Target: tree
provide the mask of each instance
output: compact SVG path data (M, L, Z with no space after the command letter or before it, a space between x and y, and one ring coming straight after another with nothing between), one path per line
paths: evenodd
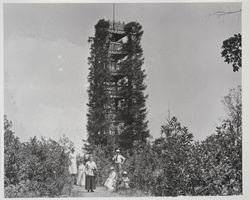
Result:
M229 94L224 97L222 101L223 104L227 114L227 118L225 119L234 130L236 133L240 133L242 130L242 89L240 85L237 88L233 89L230 90Z
M240 32L239 34L233 34L235 35L223 41L223 43L222 47L223 51L221 52L221 56L224 57L224 62L231 63L232 63L233 69L234 72L239 70L242 66L242 59L241 61L242 55L242 47L241 40L242 42L241 36Z
M223 17L229 15L240 13L242 12L242 9L237 9L239 10L229 10L227 11L223 10L217 11L208 15L208 17L215 16L219 17Z
M176 117L172 117L171 119L167 120L166 124L162 126L161 131L162 138L156 140L154 144L154 149L157 153L158 157L161 161L162 174L159 175L158 181L154 184L159 186L155 189L155 194L162 196L170 196L185 195L189 194L191 190L191 186L189 183L191 180L193 172L193 167L194 163L192 158L193 150L193 135L189 132L187 127L183 126L178 121Z
M20 167L22 162L20 154L19 154L22 148L21 142L20 142L19 138L15 136L13 131L11 130L12 128L12 122L8 120L6 115L4 115L4 167L5 171L4 172L5 178L4 182L5 186L9 185L10 184L18 184L20 181L21 176L20 171Z
M196 165L199 170L196 170L198 178L201 180L196 187L195 193L198 195L238 195L242 193L242 114L241 85L236 88L230 90L229 94L225 96L222 100L222 102L225 108L227 115L220 126L216 127L216 132L208 137L203 141L195 146L194 154L197 160Z
M242 62L241 60L242 56L241 33L237 33L239 34L234 34L234 36L224 40L221 48L223 49L221 53L221 56L224 57L224 62L229 63L227 64L232 63L233 69L234 72L239 70L242 66ZM230 15L240 14L242 13L242 9L239 9L235 10L226 10L228 11L223 10L217 11L208 15L207 17L215 16L219 18L224 17Z
M60 195L71 190L71 181L68 170L68 167L70 163L69 157L65 151L69 146L70 142L65 137L62 139L60 144L54 140L42 138L40 141L35 137L26 142L21 142L12 130L12 122L7 119L6 114L4 117L4 185L5 197L24 197L53 196ZM68 191L65 190L67 186Z
M74 145L72 141L67 137L64 135L62 135L64 136L60 138L58 142L58 143L63 149L65 153L68 153L72 151L73 149L74 151Z
M88 58L88 62L90 66L89 68L88 83L89 81L88 96L89 98L87 119L88 143L91 145L99 145L97 144L106 145L107 143L107 139L105 133L108 128L108 123L105 117L105 106L108 100L108 96L104 89L105 82L108 78L107 68L106 70L105 67L108 63L109 37L108 39L109 31L108 33L109 23L102 18L95 26L95 38L90 38L89 42L91 43L90 52L90 57Z
M127 90L125 90L124 95L124 99L125 99L123 107L122 112L123 119L125 123L125 127L120 137L121 146L126 147L131 147L135 140L136 141L146 143L146 140L149 136L149 131L147 127L148 122L146 119L147 113L145 103L148 96L144 94L146 86L144 81L146 77L145 72L142 67L144 60L143 55L143 51L140 43L143 32L142 27L139 23L135 22L129 22L124 28L125 32L127 36L127 42L124 46L124 48L128 53L127 59L123 63L124 67L122 72L126 74L127 81L123 84L127 86Z

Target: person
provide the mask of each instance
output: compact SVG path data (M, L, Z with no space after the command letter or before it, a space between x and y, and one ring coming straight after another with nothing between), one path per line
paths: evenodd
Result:
M80 160L79 163L78 170L77 185L80 186L85 186L85 167L82 160Z
M122 169L122 166L125 161L125 158L120 154L120 150L118 149L117 148L116 153L112 160L116 163L115 164L116 171L118 174L119 175Z
M129 185L130 179L129 181L128 175L126 171L125 170L122 174L122 176L120 184L118 186L119 189L129 189Z
M105 182L104 185L109 191L114 191L115 189L116 181L117 177L117 173L115 172L115 168L113 167L110 168L109 176Z
M94 190L96 187L95 178L97 174L97 166L95 162L94 163L94 159L92 155L91 157L90 155L89 160L86 164L86 179L85 188L89 193L89 191L94 192Z
M72 149L69 155L69 158L71 163L69 167L69 173L71 176L73 180L73 184L77 183L76 182L77 169L76 156L75 151L76 150Z

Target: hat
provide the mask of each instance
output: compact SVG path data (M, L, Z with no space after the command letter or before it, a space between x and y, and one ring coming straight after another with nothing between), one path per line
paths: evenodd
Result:
M121 174L127 175L127 172L125 171Z
M118 150L117 148L116 152L120 152L119 148Z
M111 168L110 166L110 170L114 170L114 169L113 165Z

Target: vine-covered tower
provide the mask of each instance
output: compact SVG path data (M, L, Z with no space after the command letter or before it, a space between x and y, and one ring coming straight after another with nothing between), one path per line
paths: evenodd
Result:
M127 24L119 22L113 22L102 19L95 25L95 36L88 39L91 44L91 50L89 60L90 70L88 78L90 84L88 91L89 96L88 111L88 122L87 126L88 134L88 141L90 144L103 145L108 145L113 148L131 148L135 142L145 142L149 134L147 127L145 101L147 96L143 94L146 87L144 82L145 76L145 70L142 69L143 60L140 42L143 32L140 24L136 22L131 22Z

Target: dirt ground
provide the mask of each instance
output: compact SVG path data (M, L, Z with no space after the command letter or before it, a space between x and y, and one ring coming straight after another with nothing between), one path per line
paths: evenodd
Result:
M71 193L71 197L117 197L121 196L120 194L112 192L110 192L104 187L97 187L95 191L93 192L87 192L84 187L77 186L73 186L72 192Z

